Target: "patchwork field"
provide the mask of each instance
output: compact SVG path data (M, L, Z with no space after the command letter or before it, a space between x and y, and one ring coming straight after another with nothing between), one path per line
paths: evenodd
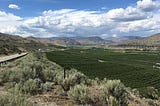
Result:
M70 50L48 52L46 57L50 60L55 62L60 65L64 67L69 67L77 69L83 73L91 78L93 78L97 77L101 79L105 78L110 79L119 79L127 86L129 86L133 88L138 88L150 86L155 86L153 87L159 88L160 86L160 71L159 67L160 59L160 53L158 52L145 52L135 51L129 52L131 51L121 52L115 52L110 50L100 49L89 49L85 50L81 49L68 49Z

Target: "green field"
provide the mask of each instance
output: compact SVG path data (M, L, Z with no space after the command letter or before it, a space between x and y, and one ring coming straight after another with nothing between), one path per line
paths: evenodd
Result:
M159 89L160 85L160 69L154 68L153 67L156 63L160 63L160 53L158 52L128 52L114 52L110 50L100 49L89 49L85 50L79 49L69 49L71 50L47 52L47 58L50 60L55 62L60 65L64 67L69 67L77 69L82 72L91 78L99 77L98 78L102 79L106 77L108 79L119 79L127 86L134 88L139 88L149 86L153 86Z

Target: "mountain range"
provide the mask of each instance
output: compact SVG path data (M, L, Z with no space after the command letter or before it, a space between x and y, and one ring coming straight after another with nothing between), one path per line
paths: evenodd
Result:
M151 36L143 38L144 37L131 36L113 37L109 37L104 39L100 37L96 36L88 37L58 37L42 38L30 37L24 38L19 36L0 33L0 54L5 54L17 52L26 51L33 51L38 49L39 48L44 48L47 46L52 46L52 47L56 45L59 46L63 46L65 47L70 46L74 46L97 45L113 45L117 47L136 47L134 48L141 47L160 47L160 34L151 35Z
M150 49L155 50L159 50L160 48L160 33L152 35L151 36L138 39L130 40L124 42L116 46L125 47L131 47L143 49L147 49L152 50Z
M80 46L91 45L101 45L112 44L116 44L126 41L136 39L140 39L141 37L126 36L120 37L111 37L104 39L100 37L96 36L93 36L89 37L59 37L43 38L38 38L30 37L26 38L34 41L39 42L40 42L44 44L48 43L50 44L64 46L78 46L82 45Z

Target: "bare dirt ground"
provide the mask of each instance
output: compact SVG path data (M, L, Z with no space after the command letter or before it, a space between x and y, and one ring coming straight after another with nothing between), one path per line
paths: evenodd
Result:
M74 101L69 98L67 97L69 96L62 95L60 94L61 90L61 88L58 84L56 87L55 85L53 90L49 92L45 92L39 95L32 96L31 99L37 106L77 106L79 105L75 105Z
M73 102L73 101L68 98L63 96L59 96L48 94L41 94L43 95L38 95L31 97L32 101L38 106L75 106Z

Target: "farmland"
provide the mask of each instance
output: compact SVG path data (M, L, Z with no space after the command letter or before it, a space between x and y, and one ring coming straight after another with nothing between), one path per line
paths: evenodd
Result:
M50 60L55 62L60 65L64 67L69 67L77 69L82 72L86 75L91 78L95 78L97 77L101 79L105 78L110 79L119 79L127 86L134 88L138 88L150 86L155 86L153 87L159 88L160 86L160 69L156 68L152 68L155 64L160 62L160 56L159 52L153 52L133 51L119 52L115 52L111 50L103 49L68 49L70 50L48 52L46 57Z

